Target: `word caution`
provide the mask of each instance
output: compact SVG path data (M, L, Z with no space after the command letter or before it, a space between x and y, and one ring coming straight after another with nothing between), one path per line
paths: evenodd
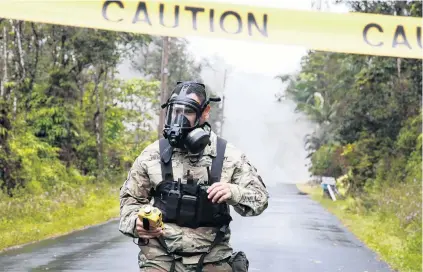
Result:
M0 17L35 22L101 29L116 31L178 37L195 36L230 39L277 44L296 45L311 49L326 51L359 54L423 59L423 55L421 30L422 19L415 17L395 16L361 13L348 13L344 14L310 11L287 10L264 7L207 2L196 2L169 0L159 1L111 1L89 0L80 1L70 0L1 0L0 5Z

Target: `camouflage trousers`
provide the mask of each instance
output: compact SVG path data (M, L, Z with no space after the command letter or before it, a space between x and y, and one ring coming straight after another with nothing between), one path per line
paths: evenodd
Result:
M144 246L140 245L140 251L138 255L138 264L140 268L140 271L153 272L166 272L170 271L174 259L169 255L166 252L156 239L151 239L148 244ZM249 262L244 252L240 251L231 253L223 251L223 252L214 253L213 258L210 258L207 262L207 256L203 266L202 272L248 272ZM197 258L191 259L190 261L186 260L182 263L182 257L180 256L175 259L175 272L195 272L197 267Z
M244 252L240 251L239 252L235 252L232 256L218 262L212 263L205 263L203 267L203 272L248 272L249 262ZM143 263L142 267L140 269L141 272L166 272L170 271L172 261L148 261ZM195 272L198 265L184 265L179 259L175 263L175 272Z
M202 272L233 272L232 267L228 264L228 259L219 262L213 263L204 263ZM170 271L171 262L167 262L161 261L163 262L149 262L144 265L144 267L140 268L140 272L166 272ZM175 272L195 272L198 265L185 265L180 261L175 261Z

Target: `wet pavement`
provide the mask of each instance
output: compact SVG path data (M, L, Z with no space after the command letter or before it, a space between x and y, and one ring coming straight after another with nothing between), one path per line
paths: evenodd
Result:
M271 196L269 207L260 217L248 218L235 217L233 227L233 244L236 250L244 250L250 261L250 271L278 271L301 272L305 271L322 272L342 271L347 272L362 272L391 271L385 263L379 261L374 253L367 248L342 225L340 221L308 196L300 194L295 185L283 184L269 188Z
M338 220L306 195L300 195L295 185L276 185L269 188L271 196L268 209L259 217L241 217L232 210L234 221L231 226L232 232L232 244L235 250L243 250L247 255L250 261L250 271L283 272L301 272L305 271L324 272L340 271L349 272L365 272L390 271L386 264L377 260L376 255L368 249L340 224ZM33 272L48 271L64 271L68 272L85 271L139 271L137 267L137 259L138 249L131 239L120 234L116 220L108 223L81 231L62 237L51 239L0 254L0 271L29 271Z

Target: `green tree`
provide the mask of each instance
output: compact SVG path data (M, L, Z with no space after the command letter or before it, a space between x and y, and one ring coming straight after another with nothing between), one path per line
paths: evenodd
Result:
M306 138L306 147L309 151L311 156L322 148L327 148L332 145L353 146L353 150L347 157L343 166L342 173L350 172L355 176L349 181L354 182L354 187L358 193L368 185L373 184L378 171L376 165L387 157L392 157L401 152L406 157L410 155L410 149L406 152L395 144L407 121L414 118L421 118L420 112L421 102L422 70L421 61L411 59L407 59L373 56L365 56L313 51L309 51L302 61L300 73L293 75L282 75L278 76L282 83L287 84L286 90L287 96L297 102L297 110L304 112L314 121L318 124L317 130ZM353 11L408 16L422 16L421 9L421 2L346 2ZM317 157L324 158L316 154L314 161L320 165L331 165L318 162ZM409 142L414 142L419 135L413 134Z
M0 143L2 147L0 154L0 182L10 195L16 187L27 187L31 184L53 185L39 173L44 173L53 181L52 175L56 174L62 181L67 180L66 176L75 170L83 175L94 175L102 179L109 171L117 173L123 169L123 157L128 155L123 144L130 135L140 135L138 142L151 140L148 135L149 128L144 126L144 121L138 121L139 129L134 131L127 128L125 122L134 118L134 110L120 106L130 96L138 96L139 100L151 99L150 107L156 107L155 95L157 82L133 82L139 86L136 92L130 93L133 88L126 83L115 80L118 62L134 47L150 40L148 36L89 29L31 23L13 20L1 20L0 25L1 32L0 95ZM119 167L110 168L111 161L118 162ZM28 146L25 142L32 143L32 147ZM140 112L141 117L146 110ZM150 92L155 89L153 96ZM55 170L49 166L55 166Z

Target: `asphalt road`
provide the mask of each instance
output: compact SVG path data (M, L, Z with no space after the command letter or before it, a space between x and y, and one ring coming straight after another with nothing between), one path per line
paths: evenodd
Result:
M347 231L337 219L318 204L305 195L300 195L295 185L279 185L269 188L271 196L268 209L259 217L243 218L233 213L234 221L231 227L233 232L232 241L235 250L243 250L247 255L250 261L250 271L283 272L301 272L305 271L322 272L342 271L347 272L364 272L391 271L386 264L377 260L376 255L355 238L351 233ZM133 244L131 239L120 234L116 220L108 223L58 238L48 240L4 253L0 255L0 265L1 271L64 271L68 272L85 271L139 271L137 267L137 246Z

